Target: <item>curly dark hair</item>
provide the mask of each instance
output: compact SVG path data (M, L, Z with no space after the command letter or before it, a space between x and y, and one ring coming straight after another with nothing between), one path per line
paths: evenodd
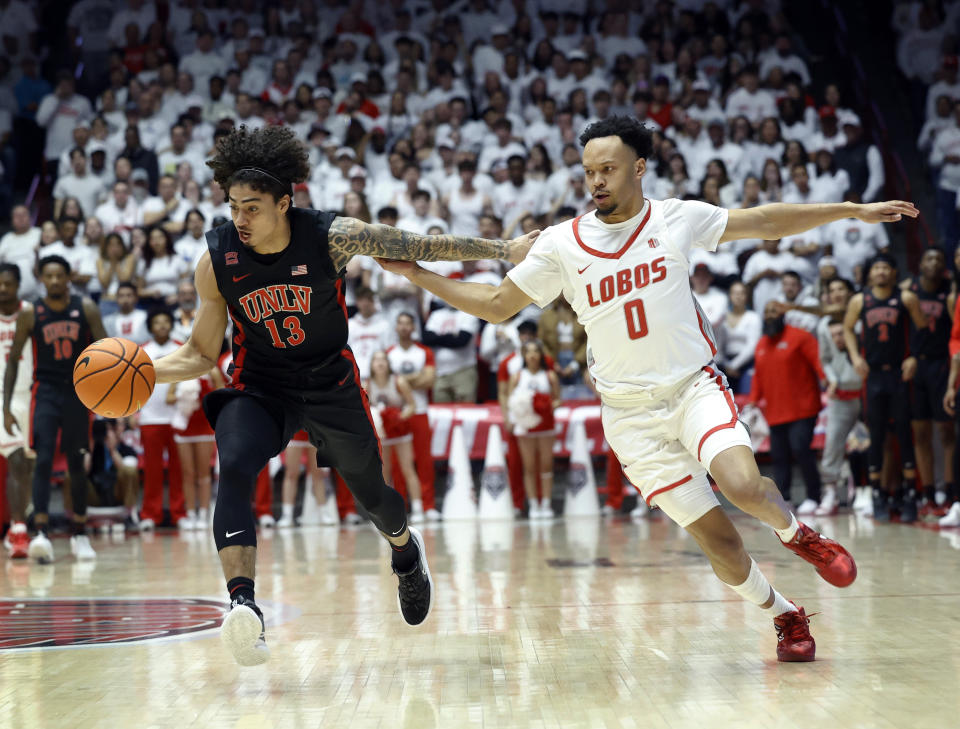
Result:
M292 193L292 185L305 181L310 175L308 152L289 127L269 126L254 130L243 126L218 140L214 156L206 163L213 171L216 182L227 192L233 184L243 183L258 191L270 194L277 200Z
M589 140L602 137L619 136L623 143L634 149L639 158L647 159L653 152L652 131L635 118L623 115L615 115L589 125L579 138L581 146L585 146Z

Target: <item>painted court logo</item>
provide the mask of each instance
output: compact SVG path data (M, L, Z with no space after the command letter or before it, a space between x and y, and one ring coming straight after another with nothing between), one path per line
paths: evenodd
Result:
M138 598L108 599L88 599L0 600L0 651L30 648L55 648L136 643L187 635L218 628L227 612L228 606L221 601L198 598Z

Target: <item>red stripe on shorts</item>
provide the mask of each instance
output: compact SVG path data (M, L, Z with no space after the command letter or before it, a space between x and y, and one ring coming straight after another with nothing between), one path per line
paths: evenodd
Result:
M651 504L651 500L656 496L664 492L671 490L692 480L692 475L688 474L687 476L673 483L658 489L649 494L650 495L644 498L649 507Z
M709 365L702 368L711 378L715 378L716 383L724 394L732 416L729 422L713 427L704 434L699 442L697 458L700 460L703 446L706 440L712 435L720 430L734 428L739 420L733 398L728 388L723 385L723 376L718 374Z

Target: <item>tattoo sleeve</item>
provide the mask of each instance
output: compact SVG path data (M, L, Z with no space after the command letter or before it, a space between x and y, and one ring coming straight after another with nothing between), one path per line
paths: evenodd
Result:
M350 217L336 217L327 233L330 255L337 269L342 270L354 255L363 255L400 260L425 261L452 261L506 258L510 249L507 241L448 235L422 235L379 224L367 224Z

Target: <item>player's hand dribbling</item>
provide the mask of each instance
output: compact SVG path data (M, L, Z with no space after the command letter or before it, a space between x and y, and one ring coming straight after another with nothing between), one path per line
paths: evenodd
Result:
M11 411L4 411L3 416L5 430L8 435L15 436L16 434L13 429L15 426L19 431L19 425L16 420Z
M506 260L511 263L516 264L520 263L526 256L535 241L540 234L540 230L534 230L522 236L512 239L509 243L509 248L508 255Z
M855 209L855 217L867 223L897 222L904 216L915 218L920 214L913 203L899 200L857 205Z

